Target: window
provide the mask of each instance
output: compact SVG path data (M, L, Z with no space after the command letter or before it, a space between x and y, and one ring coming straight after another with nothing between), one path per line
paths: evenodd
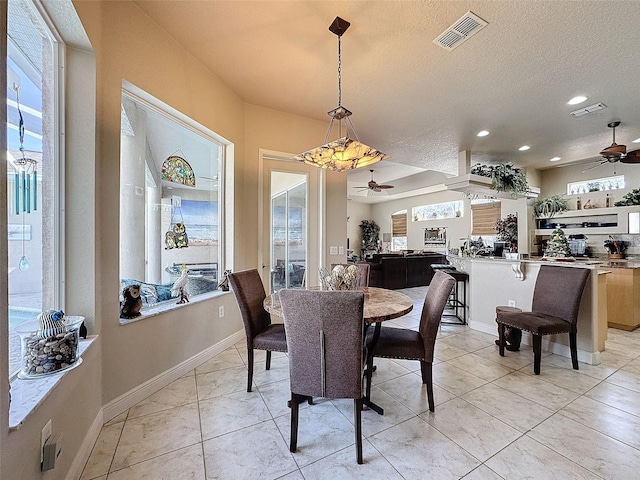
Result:
M392 240L391 251L407 250L407 210L402 210L392 214Z
M567 184L567 194L581 194L596 191L603 191L623 189L625 188L624 174L619 176L615 176L590 180L587 181L573 182Z
M62 225L62 189L58 183L63 162L59 155L58 136L64 122L59 122L59 106L56 92L62 91L57 72L63 49L55 40L53 34L32 3L25 0L10 0L8 6L7 50L7 88L6 93L7 115L7 191L9 322L9 377L16 374L20 368L20 341L14 329L20 324L33 319L44 309L64 309L62 286L63 273L61 263L63 247L61 239Z
M122 288L140 283L143 303L143 314L158 303L169 309L176 305L177 289L172 291L173 284L183 276L187 282L183 290L189 298L216 292L221 272L224 268L223 246L224 232L223 212L224 144L216 134L128 83L123 90L121 115L120 216L120 275Z
M412 214L413 221L437 220L454 218L463 216L464 212L464 201L456 201L454 202L450 202L413 207Z

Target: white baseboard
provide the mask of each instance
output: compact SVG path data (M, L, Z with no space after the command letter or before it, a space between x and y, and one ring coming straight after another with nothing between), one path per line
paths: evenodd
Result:
M83 440L81 445L73 460L65 478L67 480L74 480L79 479L83 471L85 465L89 457L103 425L103 409L100 409Z
M122 395L103 406L103 417L106 422L119 415L146 398L184 375L246 337L243 330L234 334L166 371L147 381Z
M554 342L551 342L543 336L542 347L542 351L547 351L564 357L571 358L570 347L567 345ZM578 361L592 365L596 365L600 364L600 352L588 352L578 348ZM469 327L472 329L493 335L497 338L498 337L497 328L497 323L494 327L482 322L473 322L469 319ZM523 332L521 344L529 346L532 346L531 334Z
M243 329L225 339L129 391L108 403L100 409L86 435L79 450L76 454L69 470L65 478L67 480L76 480L80 477L104 423L108 421L132 407L150 395L156 392L218 354L245 338L245 333Z

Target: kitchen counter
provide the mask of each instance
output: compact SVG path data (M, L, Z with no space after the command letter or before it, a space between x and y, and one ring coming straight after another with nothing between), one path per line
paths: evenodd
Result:
M497 328L495 320L495 307L501 305L515 306L527 311L531 308L536 279L541 265L547 265L559 268L586 268L592 271L582 296L577 324L578 357L581 362L596 365L600 363L600 352L604 351L607 334L607 279L614 271L625 272L632 272L637 270L621 267L603 268L606 262L595 259L588 259L570 262L542 260L541 258L521 259L512 259L481 257L466 257L448 256L449 262L459 270L469 274L469 286L467 290L468 320L470 328L497 336ZM566 357L570 357L567 335L547 335L543 341L543 349ZM523 332L522 344L532 345L531 336Z

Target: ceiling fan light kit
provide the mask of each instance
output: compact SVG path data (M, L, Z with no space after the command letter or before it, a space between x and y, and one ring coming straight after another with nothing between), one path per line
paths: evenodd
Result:
M352 112L342 105L341 100L341 38L351 24L337 16L328 29L338 37L338 107L328 112L331 120L323 145L309 150L294 156L293 159L314 166L338 172L342 172L369 165L388 158L389 156L361 142L350 119ZM337 120L340 139L328 142L334 124ZM349 129L355 139L349 137ZM343 136L343 121L345 134Z

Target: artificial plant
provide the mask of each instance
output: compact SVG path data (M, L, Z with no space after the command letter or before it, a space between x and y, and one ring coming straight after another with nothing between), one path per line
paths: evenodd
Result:
M495 228L498 240L505 241L506 243L505 248L510 252L517 252L518 238L518 231L517 216L513 214L509 214L507 217L497 219Z
M526 194L530 189L527 180L526 175L522 169L515 167L510 163L501 163L494 165L484 165L479 163L471 167L470 173L490 178L492 181L492 188L499 192L502 191L509 192L513 198Z
M362 249L366 251L367 250L371 250L378 251L379 247L379 237L380 227L373 221L366 220L362 220L360 224L362 239Z
M534 215L538 218L551 218L556 214L569 210L566 199L562 198L562 194L556 194L549 197L535 201L533 207Z

